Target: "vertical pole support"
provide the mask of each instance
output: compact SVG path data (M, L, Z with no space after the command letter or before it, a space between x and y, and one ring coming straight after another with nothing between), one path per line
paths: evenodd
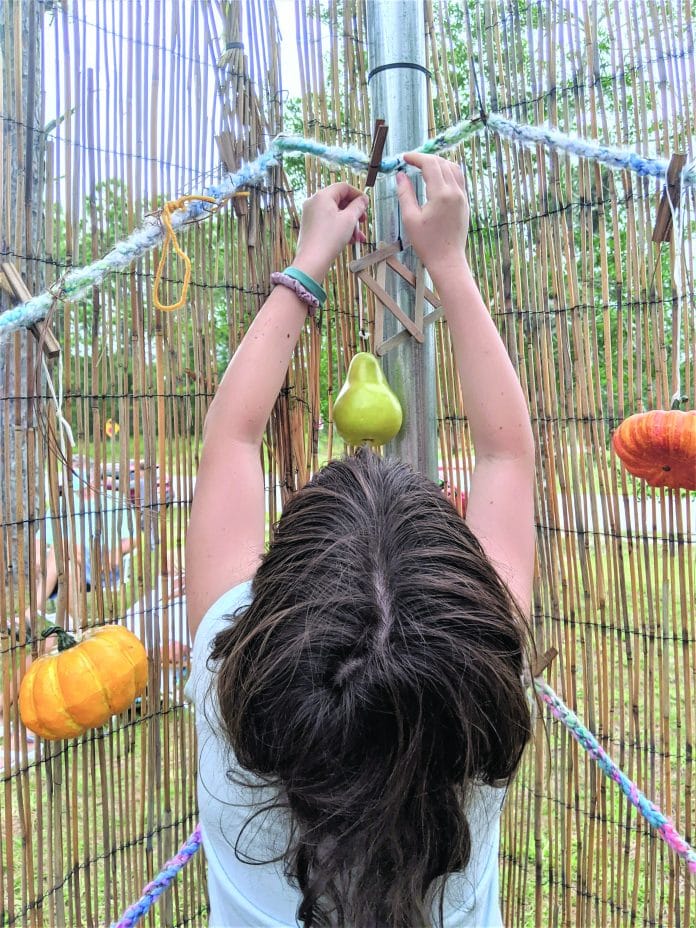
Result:
M385 120L389 127L385 155L391 156L418 146L428 134L427 107L427 81L429 77L425 67L425 26L422 3L411 0L367 0L367 12L369 88L372 116ZM434 326L427 326L423 345L409 337L384 357L384 372L404 409L404 427L386 449L433 479L437 478L438 465L437 446L435 339ZM376 236L378 241L395 242L400 236L395 178L378 176L375 185ZM405 281L395 275L389 292L408 316L415 320L415 292ZM384 339L400 331L400 325L390 313L386 313L384 323ZM412 271L416 272L416 257L408 247L400 258Z

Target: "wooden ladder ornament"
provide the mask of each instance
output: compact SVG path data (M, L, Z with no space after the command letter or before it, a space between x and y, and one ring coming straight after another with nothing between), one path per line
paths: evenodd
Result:
M19 271L12 262L0 262L0 286L13 298L16 303L22 303L31 299L32 295L25 283ZM30 330L42 347L47 359L53 359L61 353L61 346L46 322L40 322L29 326Z
M424 341L424 327L442 318L443 310L438 296L425 285L425 273L422 264L418 261L416 272L412 271L394 256L404 249L400 240L392 244L380 243L375 251L349 263L349 268L375 296L376 301L373 351L379 356L383 356L412 337L421 345ZM386 269L391 269L415 290L415 318L411 319L386 290ZM390 311L403 326L401 331L385 340L383 336L385 311ZM425 302L430 304L433 310L426 315L424 311Z
M442 317L443 312L439 299L425 284L424 270L419 260L415 275L394 256L403 250L402 241L391 244L380 243L376 251L349 263L349 267L375 296L377 302L375 316L373 352L381 357L411 337L422 344L424 340L424 325L431 323ZM390 268L415 289L415 320L410 318L386 290L387 268ZM366 190L375 184L388 132L388 127L382 118L375 121L368 173L365 184ZM403 326L402 331L384 341L384 314L386 310L392 313ZM434 309L428 315L424 315L424 301L429 302Z
M546 671L558 654L557 648L551 647L542 654L538 656L532 667L532 677L535 678L539 677Z

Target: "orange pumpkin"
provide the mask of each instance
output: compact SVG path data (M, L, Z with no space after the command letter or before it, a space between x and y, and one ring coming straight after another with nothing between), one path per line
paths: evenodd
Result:
M124 626L111 625L88 630L77 640L61 628L54 626L42 633L44 637L55 634L58 638L57 648L33 662L22 681L19 694L19 711L23 724L37 735L50 740L76 737L89 729L102 726L113 715L122 712L144 691L147 680L147 654L140 640Z
M696 490L696 411L686 411L671 409L634 414L622 422L613 434L612 441L614 449L628 471L635 476L644 478L649 485L657 487L662 486L678 489Z

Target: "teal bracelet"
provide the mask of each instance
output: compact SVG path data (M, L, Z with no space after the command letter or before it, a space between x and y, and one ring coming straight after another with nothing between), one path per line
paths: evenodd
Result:
M282 273L296 280L310 292L314 295L322 306L326 300L327 294L321 285L308 275L302 271L292 266L288 266Z

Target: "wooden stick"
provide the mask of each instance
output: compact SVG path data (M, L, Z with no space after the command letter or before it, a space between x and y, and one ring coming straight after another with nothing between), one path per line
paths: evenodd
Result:
M380 356L383 356L394 348L404 343L410 338L412 333L403 330L382 342L375 352ZM424 316L424 325L429 325L443 318L445 309L439 308Z
M421 261L418 258L416 262L415 285L415 295L414 322L417 329L422 332L423 330L424 308L425 282L425 270Z
M532 676L535 678L539 676L547 669L558 654L557 648L551 647L539 656L532 669Z
M224 132L216 136L216 141L221 160L223 163L227 172L232 173L238 169L242 160L235 150L236 145L234 137L231 132ZM237 216L246 215L249 210L249 205L246 197L233 197L232 200L234 210Z
M386 310L383 304L375 299L375 335L373 349L375 353L379 353L379 349L384 340L384 323ZM386 290L386 272L387 270L386 263L383 261L376 265L376 280L379 286Z
M387 245L381 245L374 251L360 258L351 261L348 266L350 271L357 274L367 268L379 263L389 257L403 250L402 242L398 241Z
M0 262L0 267L8 286L3 288L9 291L18 303L23 303L30 299L32 295L24 282L18 270L11 261ZM38 343L42 345L43 350L48 359L53 359L61 353L61 347L46 321L43 321L29 326Z
M388 132L388 127L383 119L377 119L375 123L372 146L370 156L370 162L365 187L368 188L374 185L382 159L382 155Z
M388 257L386 263L409 284L413 287L417 287L417 282L416 277L413 272L397 259L393 257ZM424 286L424 279L423 282L423 297L435 308L441 306L441 302L438 296L431 290Z
M377 298L404 326L419 343L423 343L424 339L423 333L416 328L413 322L403 311L392 297L364 270L358 275L365 285L374 293Z
M672 209L676 209L679 203L681 188L681 173L687 160L686 153L674 153L671 158L669 163L664 187L660 201L652 237L653 242L665 242L671 240L673 220Z

